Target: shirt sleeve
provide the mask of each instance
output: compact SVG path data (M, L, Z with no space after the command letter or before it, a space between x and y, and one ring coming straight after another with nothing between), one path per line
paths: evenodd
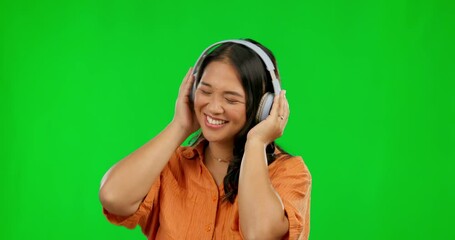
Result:
M148 193L140 205L135 213L129 216L120 216L113 214L109 212L103 207L103 212L109 222L113 224L123 226L127 228L132 229L139 225L140 225L144 234L148 235L156 233L157 229L159 225L159 191L161 183L160 177L159 176L152 185Z
M290 157L292 158L276 160L275 163L276 170L272 172L271 181L273 186L280 196L284 206L285 212L289 222L289 230L287 234L283 239L308 239L310 223L310 206L311 184L312 181L310 173L307 167L304 163L302 157Z

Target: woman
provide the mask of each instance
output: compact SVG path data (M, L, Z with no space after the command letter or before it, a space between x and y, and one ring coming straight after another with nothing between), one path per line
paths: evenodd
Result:
M100 197L104 213L112 223L132 228L139 224L144 234L151 239L308 239L311 176L301 157L293 157L277 147L274 141L283 134L289 115L289 109L284 90L279 92L279 83L272 81L278 73L271 65L275 65L275 58L269 50L253 40L229 40L210 46L197 62L194 70L190 68L181 85L173 119L161 133L111 168L102 179ZM180 146L188 136L199 129L200 134L189 148ZM269 92L277 92L270 100L271 109L260 100L274 95Z

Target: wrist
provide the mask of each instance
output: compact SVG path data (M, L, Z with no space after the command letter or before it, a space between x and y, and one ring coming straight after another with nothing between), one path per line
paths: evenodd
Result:
M257 138L247 138L247 140L245 144L245 148L252 147L260 147L265 148L267 145L267 143Z
M181 125L177 122L173 120L168 124L167 129L169 129L172 133L176 135L177 138L182 140L182 142L188 137L192 134L191 133L188 129Z

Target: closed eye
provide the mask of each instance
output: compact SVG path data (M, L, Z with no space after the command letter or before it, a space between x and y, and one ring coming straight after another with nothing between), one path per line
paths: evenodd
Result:
M210 92L202 89L198 89L205 95L209 95L210 93Z
M240 102L239 101L226 98L226 101L231 104L235 104Z

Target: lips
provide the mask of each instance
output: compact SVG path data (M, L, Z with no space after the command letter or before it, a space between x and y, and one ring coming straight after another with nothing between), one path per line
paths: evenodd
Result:
M207 122L209 126L214 127L220 127L225 125L228 121L220 119L217 119L212 117L208 115L206 115L206 124Z

